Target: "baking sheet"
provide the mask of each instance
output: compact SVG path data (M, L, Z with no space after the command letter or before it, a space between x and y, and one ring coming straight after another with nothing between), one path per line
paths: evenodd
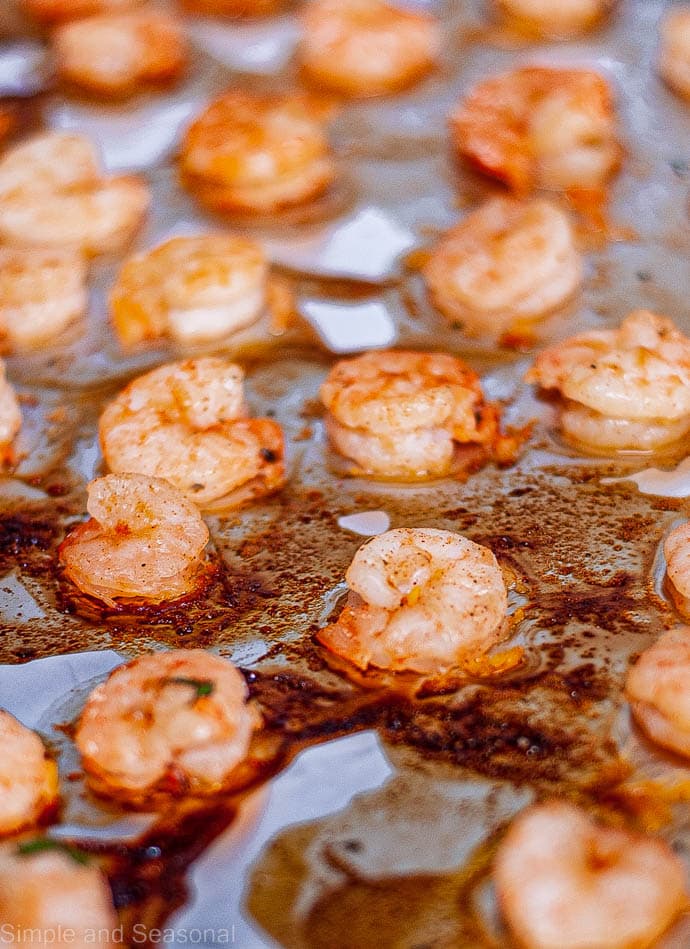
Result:
M576 43L511 47L482 21L479 3L427 3L443 20L445 47L441 68L420 87L398 97L343 106L331 132L342 169L342 183L316 220L285 219L279 226L230 224L263 240L280 276L294 293L298 316L278 335L267 317L220 349L248 366L250 407L259 414L272 412L286 428L290 479L283 493L225 519L208 518L221 577L206 603L147 617L78 616L54 569L56 548L66 529L84 515L85 483L102 469L93 434L100 406L127 379L182 352L165 343L128 356L120 351L108 324L104 297L121 260L97 260L92 267L92 304L87 320L48 351L8 359L8 373L25 399L21 465L3 481L0 538L0 703L46 734L67 764L75 759L69 741L52 726L75 717L88 688L119 660L152 648L202 645L243 666L271 733L283 741L275 776L243 797L235 817L188 869L189 897L166 922L166 943L253 947L508 946L492 901L488 867L497 829L535 795L566 794L596 809L630 811L631 790L647 780L667 787L690 776L684 765L649 748L631 727L620 689L631 658L677 620L662 588L661 536L688 513L682 467L674 496L657 477L646 495L623 477L649 467L649 458L581 459L553 434L553 409L520 382L531 357L467 340L431 309L416 272L405 265L407 255L495 189L452 163L444 119L462 92L488 73L526 62L591 64L607 73L617 90L627 161L612 189L612 218L630 239L587 248L587 280L581 298L543 326L543 341L566 337L577 328L616 324L634 306L664 312L690 333L688 209L690 110L663 87L653 70L660 0L629 0L601 30ZM514 578L510 609L525 611L510 643L525 647L524 665L492 682L471 682L448 694L421 693L408 677L364 676L354 683L314 644L312 636L339 603L344 571L364 535L387 521L391 527L424 525L454 529L491 546ZM467 481L401 487L348 478L327 448L316 404L319 383L337 354L390 345L445 349L465 356L481 373L488 397L509 400L508 422L540 419L524 458L511 470L484 469ZM204 215L178 185L174 156L182 129L210 97L234 82L268 88L294 79L295 12L256 24L189 21L197 54L186 84L172 92L106 108L50 91L50 68L39 38L27 34L7 6L0 24L9 37L0 52L0 87L15 97L24 126L83 130L100 142L108 169L142 171L154 187L153 213L134 247L144 248L172 235L228 226ZM105 810L67 782L64 822L50 833L130 839L154 819ZM660 830L684 856L690 846L686 811L680 803ZM690 925L686 920L663 940L665 949L688 946ZM670 455L653 463L670 469L682 459Z

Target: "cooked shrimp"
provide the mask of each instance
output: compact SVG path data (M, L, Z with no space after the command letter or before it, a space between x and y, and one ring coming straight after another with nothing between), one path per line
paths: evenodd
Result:
M222 338L254 322L265 305L268 268L266 257L260 245L244 237L228 235L209 235L198 237L172 239L144 254L137 255L125 264L110 295L112 317L118 336L124 345L128 346L167 334L182 342L197 342Z
M100 171L96 151L90 141L82 136L59 132L45 132L14 147L0 159L0 241L12 244L79 249L88 253L99 253L116 250L127 243L141 223L149 203L149 191L142 180L134 176L104 177Z
M43 23L52 24L80 18L98 14L117 14L131 10L141 5L146 0L20 0L21 4L31 16Z
M217 210L267 212L313 199L323 193L335 178L335 168L324 132L323 119L305 97L295 94L268 96L239 91L230 91L212 103L187 131L182 147L181 160L184 179L202 202Z
M6 378L4 362L0 359L0 464L13 459L12 442L21 426L22 419L16 396L13 388Z
M86 286L87 268L82 255L72 250L49 250L0 247L0 337L4 337L12 349L25 349L33 347L57 335L70 323L85 314L88 301Z
M686 5L673 9L664 17L661 27L661 42L659 60L659 72L668 85L683 97L690 99L690 6Z
M2 752L0 759L0 835L12 833L38 822L48 809L55 804L58 793L57 768L54 761L48 757L45 747L39 737L4 710L0 709L0 745Z
M109 794L141 795L174 784L176 789L205 794L216 792L224 788L236 767L246 757L252 733L260 722L256 713L247 703L248 692L243 676L229 661L197 649L150 654L116 668L105 682L95 688L87 700L79 721L75 738L89 782L99 792Z
M236 18L251 18L267 16L278 12L286 5L286 0L182 0L183 5L186 10L212 16L226 16Z
M613 5L616 0L561 0L557 4L551 0L493 0L499 13L508 24L538 36L552 38L569 38L588 30L604 17Z
M626 318L618 329L594 330L581 334L547 349L539 355L526 377L527 381L539 383L544 388L558 390L566 400L561 412L561 428L569 440L597 449L629 449L650 450L675 441L690 431L690 342L669 319L646 311L635 311Z
M601 188L620 164L621 148L616 136L616 121L611 90L605 79L594 71L540 67L525 67L484 80L473 89L451 117L453 141L460 154L476 165L484 173L500 179L513 189L523 193L537 186L553 190Z
M111 14L90 17L65 24L55 31L53 39L57 71L61 78L92 93L108 96L125 96L136 92L150 84L169 84L177 80L185 69L187 58L186 42L181 26L175 18L163 12L144 10L115 16Z
M204 565L204 551L209 538L209 532L196 506L165 480L135 474L111 475L91 481L88 487L87 509L91 518L77 527L68 535L59 548L59 558L66 576L83 592L113 606L122 601L141 600L155 604L191 593L197 588Z
M625 689L635 720L655 743L690 758L690 627L682 626L665 633L650 647L643 652L628 674Z
M110 888L106 879L97 866L89 864L86 855L54 840L47 838L5 845L0 848L0 918L3 922L3 932L14 946L34 942L81 949L97 945L110 946L122 942Z
M501 335L516 322L542 317L562 304L578 289L582 279L582 261L574 242L573 230L567 216L553 204L542 200L522 202L508 198L496 198L489 201L446 233L433 250L423 273L435 305L449 318L460 321L467 335Z
M506 590L500 568L491 550L450 531L427 528L400 528L375 536L358 550L346 573L346 580L351 592L348 602L337 621L321 630L316 636L327 648L363 669L374 666L395 671L408 670L424 673L442 673L465 660L486 653L504 635L507 604Z
M677 527L666 537L663 548L667 564L667 576L670 582L672 595L678 609L685 617L690 618L690 523L686 522Z
M500 909L524 949L647 949L687 907L684 865L665 842L633 831L603 826L571 803L554 801L531 807L514 821L495 856L494 877Z
M280 425L267 418L248 419L244 402L243 373L240 367L218 358L203 358L164 365L134 380L105 409L100 419L99 433L106 464L115 472L133 471L166 479L202 508L226 509L277 490L284 482L284 444Z
M336 450L356 463L358 473L410 480L450 473L456 446L466 443L490 445L497 436L498 409L484 402L478 376L458 358L445 354L396 351L371 352L337 362L321 387L321 398L328 411L325 421L327 433Z
M323 87L351 96L364 97L386 94L408 86L431 69L437 57L440 45L440 30L434 19L426 14L401 9L380 0L312 0L306 6L303 19L303 32L299 55L301 64L308 77Z

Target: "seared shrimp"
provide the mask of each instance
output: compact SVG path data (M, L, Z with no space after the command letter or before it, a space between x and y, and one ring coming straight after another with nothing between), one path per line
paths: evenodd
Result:
M690 431L690 342L669 319L646 311L635 311L626 318L618 329L586 332L547 349L538 356L526 379L548 389L557 389L566 400L561 412L561 425L564 435L573 442L597 449L629 449L650 450L675 441Z
M13 388L6 378L4 362L0 359L0 464L12 460L13 456L12 445L13 440L21 426L22 419L16 396Z
M532 807L515 819L500 847L495 860L494 877L499 904L505 918L520 944L527 949L647 949L687 907L684 865L665 842L636 832L600 825L573 804L554 801Z
M58 23L98 14L118 14L132 10L141 5L146 0L19 0L30 15L41 22L47 24Z
M177 80L185 69L187 58L186 42L181 26L175 18L163 12L143 10L115 16L107 15L95 16L65 24L56 30L53 39L57 70L61 78L92 93L107 96L127 96L151 84L168 84Z
M127 346L168 334L181 342L197 342L222 338L254 322L260 314L265 303L268 268L266 257L260 245L244 237L227 235L208 236L172 239L146 253L135 256L125 264L109 297L114 326L122 343Z
M690 99L690 6L683 6L671 10L664 18L661 25L659 67L660 74L669 86L686 99Z
M0 337L4 337L12 349L25 349L33 347L59 334L68 324L82 316L86 311L88 300L86 288L87 268L82 255L76 251L55 249L51 250L0 247Z
M83 592L113 606L122 601L141 600L155 604L180 597L197 589L204 566L204 550L209 538L209 532L195 505L165 480L134 474L111 474L91 482L88 486L87 510L92 517L77 527L68 535L59 548L59 558L66 576Z
M311 0L304 9L303 32L299 55L302 67L308 76L320 86L351 96L366 97L389 93L409 85L427 72L434 65L440 46L440 33L437 23L428 15L397 8L380 0Z
M17 844L7 844L0 848L0 918L3 922L5 934L11 933L10 943L16 945L42 940L55 946L85 949L94 946L96 933L98 945L109 946L118 944L118 923L108 882L97 867L89 864L85 855L51 839L39 839Z
M683 756L690 757L690 647L690 627L682 626L664 633L657 642L643 652L628 674L625 690L635 720L654 742Z
M556 38L569 38L588 30L604 17L614 4L615 0L559 0L558 4L550 0L493 0L499 13L508 24L528 33L541 37Z
M327 648L363 669L374 666L395 671L408 670L424 673L442 673L468 659L483 654L502 638L506 624L507 594L500 568L491 550L450 531L422 528L401 528L376 536L359 549L346 573L346 581L351 591L348 603L336 622L321 630L316 636Z
M100 793L116 795L142 795L161 788L207 794L223 790L237 765L246 757L252 733L259 724L258 714L247 704L248 692L243 676L229 661L200 650L176 650L144 656L115 669L104 683L96 687L89 697L80 717L75 738L89 782Z
M356 463L356 473L409 480L449 474L457 445L468 443L490 445L497 437L498 409L484 402L478 376L458 358L445 354L396 351L371 352L337 362L321 387L321 398L328 411L325 421L328 436L338 452Z
M445 234L433 250L423 273L435 305L449 318L460 321L467 335L500 335L512 327L515 322L535 319L551 312L572 296L582 282L582 260L575 246L573 230L567 216L553 204L542 200L523 202L508 198L496 198L489 201Z
M616 135L616 121L612 93L606 80L598 73L588 70L524 67L485 80L473 89L451 117L453 141L459 153L486 174L500 179L513 189L525 193L536 186L552 190L601 188L618 167L621 159L621 148Z
M667 564L667 576L670 582L672 595L678 609L686 618L690 618L690 523L686 522L677 527L666 537L663 548Z
M183 176L187 184L203 203L219 211L236 211L267 212L313 199L325 191L335 177L335 168L324 132L323 119L305 97L295 94L279 96L255 95L241 91L230 91L212 103L187 131L182 147L181 158Z
M284 445L281 427L268 418L248 419L244 402L243 373L240 367L218 358L202 358L165 365L131 382L104 411L99 424L100 441L107 465L114 472L136 471L143 474L165 478L202 508L226 509L277 490L284 482Z
M58 793L58 783L57 768L54 761L48 757L45 747L39 737L4 710L0 709L0 747L2 751L0 758L0 835L13 833L23 828L37 823L50 807L55 804Z
M0 241L12 244L56 248L72 248L95 254L117 250L127 243L141 223L149 203L149 191L142 180L134 176L102 177L96 152L90 141L82 136L59 132L45 132L14 147L0 159Z

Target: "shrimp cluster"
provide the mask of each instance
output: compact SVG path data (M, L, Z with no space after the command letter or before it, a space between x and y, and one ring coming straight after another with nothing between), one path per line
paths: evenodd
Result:
M248 692L243 676L230 662L200 650L175 650L144 656L115 669L104 683L96 687L87 700L78 723L75 739L90 786L104 795L140 797L157 790L211 794L226 788L237 766L247 755L252 734L260 723L257 713L247 704Z
M212 103L187 131L181 150L181 164L184 181L205 205L222 212L243 211L265 213L308 201L321 195L335 179L335 167L324 131L324 119L318 108L305 97L296 94L276 95L256 95L236 90L227 93Z
M634 718L643 730L654 742L683 756L690 757L690 692L688 688L690 677L690 627L682 626L666 632L651 646L643 652L628 674L625 689Z
M31 17L42 23L50 25L93 15L100 14L120 14L134 9L142 4L146 0L19 0Z
M392 479L413 480L442 476L451 472L457 446L470 443L485 446L499 457L503 448L498 427L498 409L484 400L478 376L458 358L446 354L397 351L368 352L336 363L321 387L320 396L327 410L325 425L330 440L338 452L356 463L355 472Z
M40 738L6 711L0 709L0 747L2 751L0 758L0 835L9 834L37 823L48 810L55 805L58 794L57 768L54 761L50 759Z
M112 606L137 600L155 604L181 597L197 590L205 566L204 553L210 534L195 505L164 480L136 474L110 474L88 484L87 510L91 517L72 531L59 547L59 558L66 576L84 593Z
M110 294L112 319L119 338L125 347L167 335L184 344L220 339L254 322L260 315L265 303L268 268L266 257L260 245L244 237L218 234L169 240L147 253L136 255L125 264Z
M255 18L267 16L278 12L286 5L286 0L182 0L183 5L186 10L210 16L224 16L236 18Z
M581 257L575 245L573 229L566 214L550 202L539 200L524 202L505 197L490 200L445 234L432 251L423 273L435 305L452 320L459 321L468 335L500 335L520 323L542 317L560 306L575 293L581 283L583 271Z
M142 180L133 176L104 177L100 170L97 154L91 142L83 136L59 132L46 132L14 147L0 159L0 240L9 244L50 248L71 248L94 254L117 250L127 243L141 223L149 204L149 190Z
M508 25L517 27L521 31L541 37L554 38L569 38L584 32L592 27L606 15L616 0L561 0L557 4L551 0L493 0L500 15Z
M322 87L354 97L365 97L385 94L410 85L431 69L437 57L440 45L440 33L436 21L428 15L398 8L380 0L312 0L306 7L303 18L303 32L299 55L302 68L308 77Z
M507 922L524 949L647 949L687 907L684 864L664 841L626 830L602 826L572 804L555 800L529 808L512 824L498 851L493 870L499 905Z
M48 838L18 844L7 844L0 848L0 916L13 944L29 943L40 935L54 945L83 949L94 945L94 934L98 934L98 944L106 947L117 944L118 923L108 882L97 866L89 865L84 854Z
M99 436L106 463L113 473L132 472L163 478L202 508L223 510L278 490L284 484L284 441L281 427L269 418L248 418L245 406L242 369L221 359L208 357L164 365L134 380L105 409L100 418Z
M86 287L87 267L83 257L78 251L58 248L52 249L0 247L0 338L4 339L13 350L29 349L60 334L69 324L84 315L88 301Z
M524 193L536 187L559 191L601 188L620 165L621 147L617 139L615 110L610 86L600 74L587 70L540 67L525 67L484 80L473 89L450 118L454 144L460 154L486 174L498 178L515 191Z
M661 27L659 63L659 70L662 77L669 86L686 99L690 99L690 5L676 7L664 17Z
M667 576L672 597L680 613L685 617L690 619L690 523L685 522L677 527L666 537L663 548L667 564Z
M58 74L64 80L93 94L107 96L127 96L149 85L170 84L178 79L186 66L187 54L185 38L178 21L164 12L144 10L117 15L99 15L64 24L55 31L53 41Z
M0 464L12 461L14 456L12 448L12 443L21 426L22 419L16 395L12 386L6 378L5 363L0 358Z
M525 378L546 388L558 390L565 401L561 410L560 423L564 436L573 443L599 450L652 450L680 439L690 430L690 341L667 318L642 310L631 313L617 329L594 330L581 334L545 350L538 357Z
M442 673L469 659L485 653L504 636L506 625L507 593L501 570L491 550L453 532L428 528L400 528L374 537L358 550L346 573L346 580L351 592L347 604L336 622L321 630L316 636L328 649L362 669L372 666L393 671L408 670L433 674Z

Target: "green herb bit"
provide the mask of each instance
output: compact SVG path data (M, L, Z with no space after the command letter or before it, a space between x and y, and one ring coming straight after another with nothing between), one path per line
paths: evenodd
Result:
M686 178L690 170L690 162L683 159L676 159L669 162L671 168L678 178Z
M188 686L196 690L195 700L204 697L210 696L213 692L215 687L213 681L182 677L172 677L164 679L164 683L168 683Z
M81 865L88 865L90 861L87 854L75 847L58 840L44 837L17 844L17 854L21 856L27 856L44 852L59 852L69 857L75 862Z

